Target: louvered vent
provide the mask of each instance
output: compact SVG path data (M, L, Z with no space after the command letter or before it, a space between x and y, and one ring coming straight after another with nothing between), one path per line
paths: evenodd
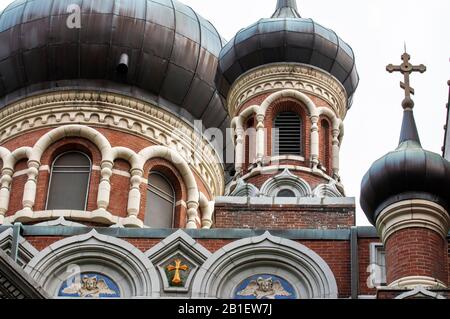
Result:
M300 118L296 113L290 112L284 112L277 115L274 122L274 126L275 130L274 135L274 155L301 155L302 151L301 138L301 122Z

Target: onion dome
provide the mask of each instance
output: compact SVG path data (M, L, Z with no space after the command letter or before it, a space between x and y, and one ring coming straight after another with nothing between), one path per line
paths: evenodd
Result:
M222 39L212 24L200 16L189 7L175 0L70 0L15 0L0 15L0 107L19 97L43 90L79 87L117 91L140 98L150 96L160 104L173 106L182 116L187 112L195 118L202 118L206 126L220 127L227 116L222 100L216 90L214 80L217 68L219 54L222 47ZM80 25L76 24L78 12Z
M355 57L353 51L349 45L337 36L335 32L322 26L311 19L300 18L295 0L278 0L276 10L271 18L262 19L237 33L235 37L225 45L220 53L219 70L216 81L220 93L226 97L235 80L244 73L254 68L271 63L287 62L307 64L322 69L337 78L345 87L349 100L350 107L353 95L358 85L359 79L355 64Z
M370 222L375 225L378 216L385 208L394 203L401 201L415 199L423 199L438 203L448 210L450 206L450 163L441 156L435 153L427 151L422 148L413 113L414 102L410 99L405 99L403 103L404 113L399 145L396 150L387 154L375 162L363 178L361 189L360 204Z

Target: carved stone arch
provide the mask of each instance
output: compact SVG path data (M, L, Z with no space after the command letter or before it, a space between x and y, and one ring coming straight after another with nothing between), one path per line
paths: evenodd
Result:
M324 198L325 197L344 197L343 193L342 193L336 185L337 184L320 184L314 189L313 194L314 197Z
M199 193L195 177L187 162L175 151L165 146L153 146L146 148L139 152L139 156L141 157L140 165L139 169L143 170L143 167L148 160L155 158L161 158L168 161L174 165L178 170L182 176L186 186L188 194L188 201L198 203L199 199Z
M75 274L92 273L97 273L107 276L116 283L120 291L120 297L126 298L141 297L159 298L160 288L158 276L154 267L141 251L129 243L118 238L102 235L93 230L86 234L67 238L59 241L44 249L29 262L25 270L34 279L53 297L57 297L60 287Z
M183 230L179 230L174 233L152 248L145 253L146 256L156 268L160 277L161 285L163 289L162 294L187 293L191 290L193 280L202 265L211 255L209 251L191 237ZM173 278L168 278L166 271L168 266L172 264L176 259L180 259L182 263L188 265L188 269L184 270L181 284L178 286L171 285L170 280Z
M282 173L273 177L269 179L263 184L261 188L260 193L266 196L272 197L276 197L278 193L282 190L289 190L293 192L297 197L310 197L312 193L311 187L309 185L306 181L290 172L289 169L285 169Z
M247 183L241 179L239 179L236 186L230 194L229 196L236 197L255 197L259 196L260 192L258 188L252 184L248 183Z
M33 147L30 158L30 161L34 161L39 163L42 155L45 150L52 144L57 141L65 137L78 137L85 138L89 140L97 146L101 153L103 158L105 158L106 154L112 148L109 142L103 134L96 130L87 126L81 125L65 125L52 130L41 137L36 143Z
M289 89L283 90L272 94L266 98L259 108L257 112L258 115L262 115L266 116L266 113L269 107L276 101L283 98L291 98L299 101L304 104L310 116L319 116L318 110L316 106L312 100L308 96L301 92L296 90Z
M312 299L319 298L338 298L338 290L335 277L329 266L318 254L306 247L293 241L273 236L268 232L258 237L248 238L237 241L225 246L212 255L204 264L196 276L193 286L193 298L212 298L229 299L235 296L236 288L246 279L252 276L266 274L279 276L291 284L295 293L296 298Z

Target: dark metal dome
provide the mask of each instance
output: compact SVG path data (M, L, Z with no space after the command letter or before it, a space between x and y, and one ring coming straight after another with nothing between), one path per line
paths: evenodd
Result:
M342 83L346 90L349 98L349 106L351 105L352 97L358 85L359 79L355 64L355 56L350 46L337 36L335 32L322 26L310 19L300 19L295 0L278 0L277 8L271 19L262 19L248 27L239 31L233 39L225 45L220 53L219 70L216 80L217 86L222 96L227 96L229 90L235 80L244 73L258 66L276 62L296 62L311 65L322 69L333 75Z
M424 150L421 145L413 115L412 109L404 110L404 116L400 144L396 150L385 155L374 163L364 177L362 183L360 201L363 210L371 223L375 224L378 216L384 208L398 201L413 199L424 199L439 203L446 208L450 207L450 163L441 156L435 153Z
M111 88L138 96L148 93L183 108L196 118L204 118L205 125L219 127L228 116L214 83L222 40L213 25L198 15L189 7L175 0L70 0L16 0L1 13L0 20L0 107L14 99L41 90L73 86L78 87ZM68 28L67 23L69 15L68 6L77 3L81 8L81 28Z

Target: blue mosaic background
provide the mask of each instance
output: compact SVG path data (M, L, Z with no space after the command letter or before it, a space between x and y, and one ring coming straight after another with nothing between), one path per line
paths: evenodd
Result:
M102 298L120 298L120 290L116 283L110 278L104 275L96 273L82 273L81 275L77 275L81 280L84 276L93 277L97 277L97 281L103 280L106 284L110 290L114 292L114 294L100 294L99 297ZM74 276L68 280L66 280L60 288L58 294L59 297L74 298L80 298L81 296L77 293L68 293L63 291L69 286L73 286L75 276ZM87 296L84 298L92 298L92 296Z
M289 282L282 278L274 275L263 274L265 275L255 275L244 280L236 289L234 293L234 298L237 299L257 299L256 296L244 296L238 295L238 293L247 288L251 281L257 281L259 277L265 279L272 278L273 282L279 281L286 292L290 293L290 296L275 296L275 299L297 299L297 296L295 291L293 287ZM268 298L264 298L262 299L266 299Z

